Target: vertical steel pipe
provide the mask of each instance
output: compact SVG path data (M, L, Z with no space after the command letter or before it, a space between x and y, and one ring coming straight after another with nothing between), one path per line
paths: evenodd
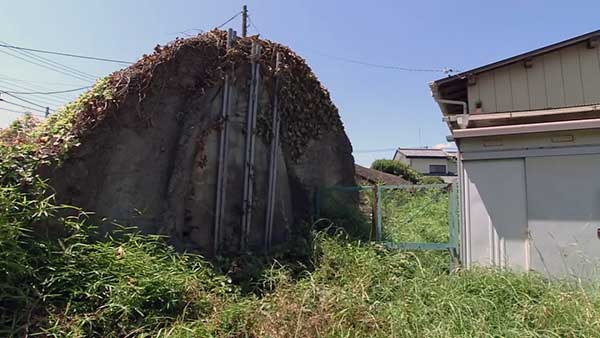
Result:
M277 173L277 169L280 129L280 124L281 120L277 109L278 103L279 74L281 53L276 53L276 58L272 105L272 135L270 149L268 189L265 230L264 237L264 244L267 251L271 249L272 235L272 231L274 219L275 200L276 196Z
M248 241L252 220L253 197L254 179L254 164L256 119L258 104L260 73L260 64L258 61L260 54L260 44L253 42L251 49L251 79L246 124L246 139L244 169L244 178L242 208L242 223L240 247L242 251L246 250L248 246Z
M223 124L220 135L217 176L217 181L214 222L213 235L213 254L216 255L219 253L221 238L221 232L223 221L223 216L225 212L226 194L227 170L228 146L229 115L231 96L231 86L230 82L232 77L230 74L226 74L224 80L222 104L220 118ZM234 30L228 29L226 49L228 50L233 46Z

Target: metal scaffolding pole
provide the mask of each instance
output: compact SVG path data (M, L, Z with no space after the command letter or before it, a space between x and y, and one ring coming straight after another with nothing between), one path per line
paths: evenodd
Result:
M224 79L222 104L220 117L223 122L222 130L220 134L217 179L216 199L215 208L213 239L213 254L216 255L219 253L221 238L221 234L223 222L223 215L225 214L226 194L227 170L228 146L229 114L231 103L231 81L233 70L230 73L226 74ZM229 28L227 35L227 50L232 48L235 32Z
M281 54L277 52L276 59L273 93L272 108L272 136L270 148L269 178L268 183L268 193L266 214L265 237L265 246L266 250L271 250L272 232L275 204L277 177L277 169L280 129L280 125L281 121L277 107L278 103L279 73Z
M260 76L260 64L258 61L261 46L253 41L251 51L251 77L246 124L246 143L245 150L243 195L242 206L242 229L240 246L242 251L246 250L248 245L248 239L252 221L253 196L254 180L254 160L256 132L255 134L256 125Z

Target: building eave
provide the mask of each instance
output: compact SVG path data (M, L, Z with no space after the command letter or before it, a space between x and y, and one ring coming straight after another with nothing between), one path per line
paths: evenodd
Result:
M480 137L488 137L523 134L548 132L577 130L600 129L600 118L592 119L550 122L509 125L489 127L462 129L455 129L452 136L456 139Z
M491 70L525 60L532 57L551 52L555 50L583 42L591 38L595 38L600 37L600 30L596 30L576 37L553 44L530 51L479 67L468 70L452 76L434 81L432 84L437 86L459 80L463 80L472 75Z

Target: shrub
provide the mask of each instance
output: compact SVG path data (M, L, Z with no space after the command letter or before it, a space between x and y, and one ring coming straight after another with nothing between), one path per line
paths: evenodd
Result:
M419 181L420 184L444 184L445 182L440 177L434 176L422 176Z
M395 160L384 159L374 160L370 168L377 170L398 176L400 176L406 180L415 184L419 183L420 179L422 175L418 172L409 166L405 164Z

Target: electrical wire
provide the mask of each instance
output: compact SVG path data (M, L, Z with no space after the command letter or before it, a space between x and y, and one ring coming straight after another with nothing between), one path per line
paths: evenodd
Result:
M397 146L396 148L388 148L378 149L374 149L358 150L352 152L354 153L371 153L386 152L393 151L397 150Z
M39 91L26 92L12 91L0 91L1 92L8 94L29 95L51 95L56 94L73 92L80 91L86 89L92 88L92 86L85 86L83 87L75 88L73 89L54 91L43 92Z
M0 74L0 79L4 79L16 82L27 83L35 85L36 83L39 87L39 84L42 84L56 86L64 86L73 87L78 85L76 84L71 83L55 82L38 81L32 80L28 80L20 79L9 76L5 74Z
M206 32L202 29L195 28L192 28L181 31L169 33L169 35L181 34L186 36L187 37L191 37L194 36L188 33L191 31L199 32L200 34ZM219 29L221 28L231 21L236 18L241 14L242 14L242 11L240 11L226 21L220 25L215 27L215 29Z
M204 31L203 29L192 28L188 29L181 31L169 33L169 35L174 35L181 34L186 36L187 37L192 37L193 35L189 33L193 31L196 32L198 32L200 34L204 33Z
M248 17L249 24L252 26L259 35L261 34L259 29L258 28L254 23L252 20L250 15L246 16Z
M44 105L41 105L37 103L30 100L25 99L21 98L18 96L5 92L1 92L0 90L0 93L5 94L20 101L33 105L39 107L43 109L49 109L49 110L53 111L55 111Z
M366 62L349 58L337 56L329 54L316 51L312 51L316 54L341 61L356 64L378 68L386 69L390 69L402 71L413 72L430 72L450 74L453 73L460 72L459 70L445 67L443 68L421 68L405 67L393 65L388 65ZM252 20L250 15L248 15L248 20L250 25L260 34L259 30Z
M224 26L228 23L232 21L232 20L236 18L243 13L242 12L241 10L240 12L238 12L233 16L229 19L220 25L214 28L218 29L222 28Z
M4 108L0 107L0 110L12 113L27 115L31 115L41 117L45 117L45 115L38 114L34 114L29 112L13 110L12 109Z
M59 63L54 61L34 54L30 52L20 50L16 50L15 52L29 59L35 60L35 62L39 62L51 68L67 74L78 79L88 81L94 81L98 77L93 75L80 71L76 69ZM5 42L0 40L0 43L5 43Z
M411 72L433 72L440 73L453 72L453 69L441 68L414 68L406 67L391 65L386 65L362 61L333 55L320 52L313 51L313 53L333 59L341 61L348 63L357 64L376 68L389 69Z
M52 67L56 67L69 73L86 78L90 80L94 81L98 76L93 75L55 61L41 56L36 55L31 52L22 50L16 50L16 52L26 57L28 57L48 65ZM7 42L0 40L0 44L7 44Z
M49 95L43 96L36 98L37 101L42 102L47 102L52 105L62 105L66 102L72 101L74 98L68 98L60 96L58 94ZM17 92L21 89L31 91L35 90L30 88L16 84L4 81L3 79L0 79L0 91L4 91L13 93Z
M15 55L3 50L0 50L0 53L6 54L21 60L41 67L55 72L60 73L85 82L89 82L90 80L85 78L73 75L55 68L26 59L18 55Z
M37 85L34 84L24 85L17 81L10 79L0 78L0 83L8 84L11 88L9 90L16 91L21 90L34 92L35 91L51 91L54 90L45 86ZM46 96L47 99L51 99L58 100L62 102L64 101L68 101L73 99L73 97L59 94L55 94ZM11 87L15 87L19 89L16 89Z
M22 108L27 109L33 111L44 113L46 112L38 109L26 106L16 103L9 101L3 100L5 99L0 99L0 102L3 102L12 105Z
M59 52L45 50L29 48L21 47L12 45L4 44L0 44L0 47L8 48L12 49L28 51L38 53L50 54L55 55L84 59L99 61L126 64L133 64L134 62L111 59L99 57L90 56Z
M52 101L42 98L35 101L36 102L45 107L48 107L54 110L55 110L59 107L64 105L64 104L69 101L59 101L61 102ZM0 93L2 90L3 92L6 87L0 87Z

